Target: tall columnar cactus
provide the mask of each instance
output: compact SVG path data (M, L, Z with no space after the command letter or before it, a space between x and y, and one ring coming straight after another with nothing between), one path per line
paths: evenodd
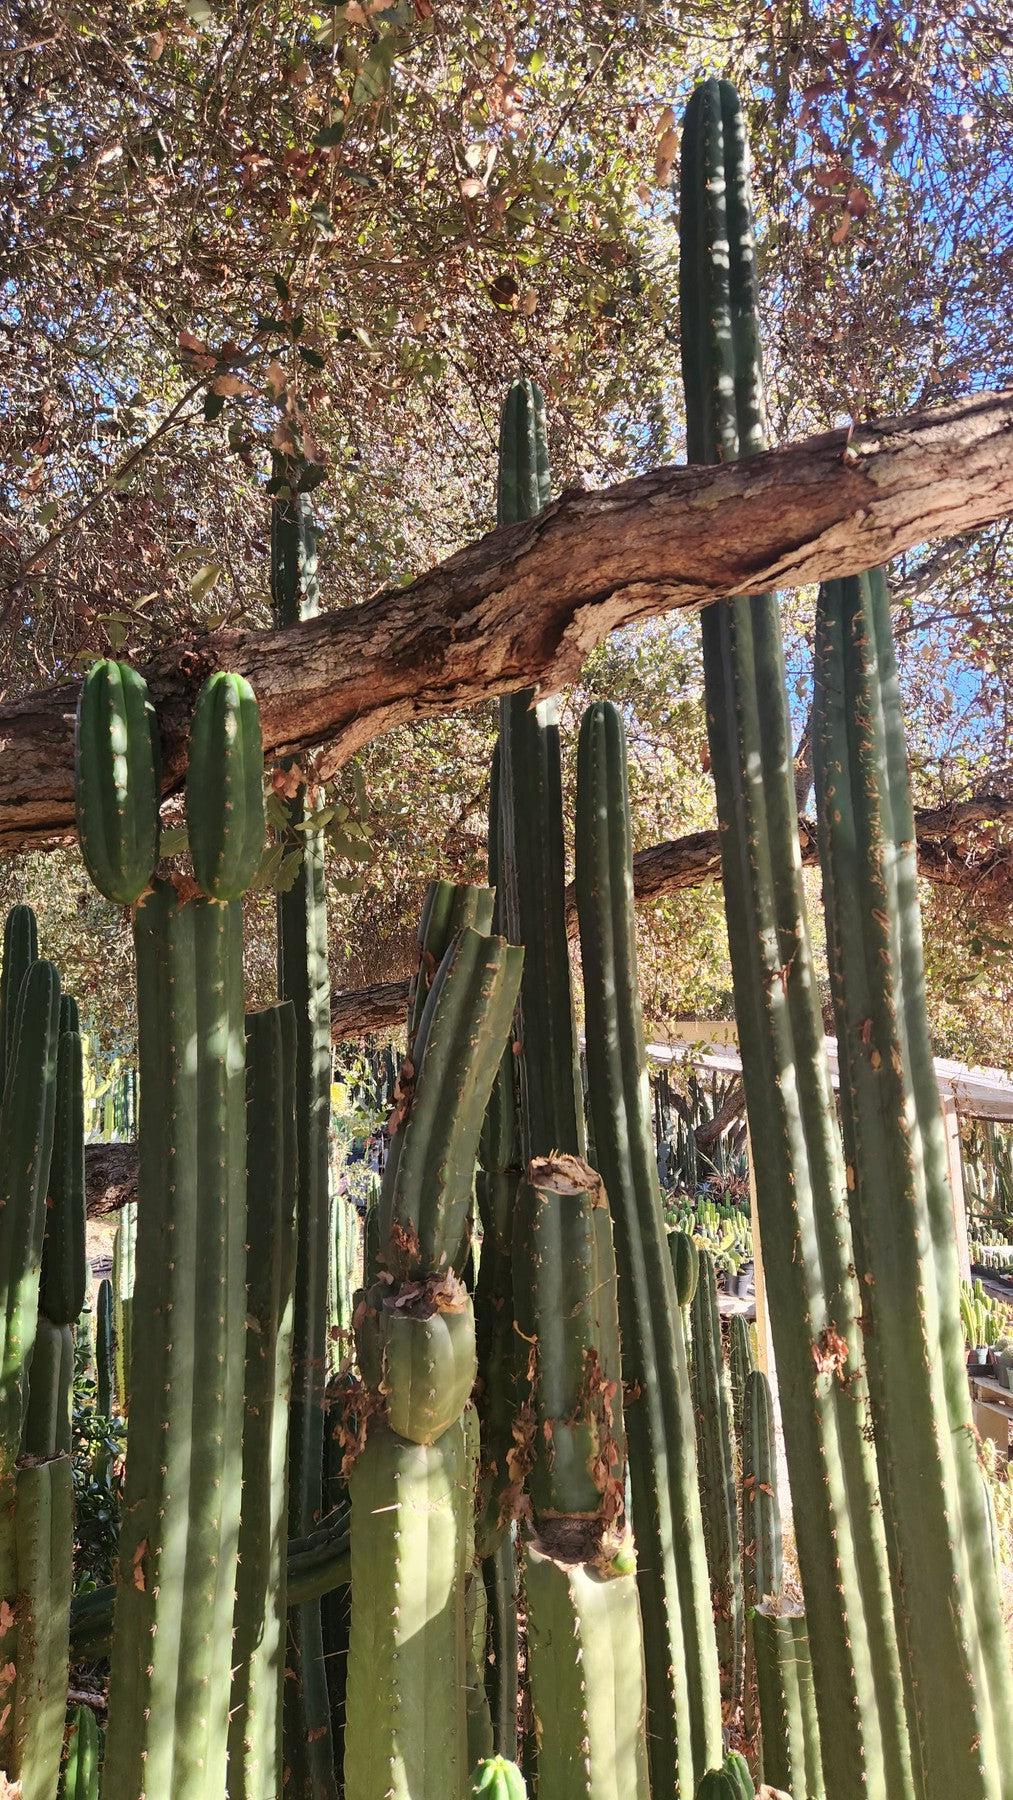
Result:
M5 921L2 965L0 969L0 1086L4 1078L8 1057L8 1044L13 1039L22 984L29 967L38 957L38 930L35 914L29 906L17 905L10 909Z
M1013 1793L1013 1681L982 1510L959 1307L957 1260L944 1136L926 1016L913 820L887 582L879 571L823 585L817 614L814 758L832 992L837 1026L850 1211L865 1308L870 1387L918 1792L934 1800L1007 1800Z
M696 1422L701 1508L720 1663L722 1698L734 1709L743 1683L744 1618L730 1382L722 1350L715 1272L711 1255L705 1250L700 1253L700 1275L692 1306L693 1355L692 1360L692 1392Z
M98 1413L105 1418L111 1418L115 1391L115 1367L114 1312L112 1283L107 1279L103 1279L100 1284L97 1299L96 1348L97 1403Z
M469 1208L480 1129L516 1000L522 955L504 942L466 929L450 945L435 976L414 1037L413 1076L393 1138L379 1198L377 1263L384 1276L363 1295L358 1318L359 1361L368 1387L357 1404L366 1441L351 1470L352 1618L346 1698L344 1781L347 1800L463 1800L468 1772L466 1717L466 1585L473 1557L474 1456L464 1415L475 1372L473 1303L451 1266Z
M288 1425L294 1297L297 1166L295 1110L296 1022L290 1002L248 1015L246 1025L247 1207L247 1316L242 1508L236 1590L229 1733L228 1784L229 1800L260 1800L283 1791L282 1725L287 1617L286 1573Z
M632 1558L620 1548L625 1457L612 1227L599 1180L581 1159L584 1151L583 1105L565 920L565 872L559 740L555 706L526 691L501 700L498 780L500 793L500 891L508 935L526 951L516 1029L521 1163L529 1173L519 1191L513 1231L513 1278L521 1374L528 1384L534 1533L524 1549L532 1689L542 1783L559 1800L643 1795L647 1788L643 1643ZM521 380L507 395L501 434L499 498L500 522L535 514L549 495L543 400L534 384ZM568 1340L561 1300L574 1307L581 1335ZM618 1740L612 1722L622 1715L629 1723Z
M741 1442L743 1426L743 1407L748 1376L757 1367L748 1323L741 1313L734 1313L730 1319L728 1361L730 1381L733 1424L737 1439Z
M29 1369L36 1340L46 1194L54 1129L59 1015L59 982L52 964L36 960L22 964L22 979L9 1035L0 1120L0 1362L0 1770L27 1800L47 1800L56 1789L66 1691L72 1539L72 1482L69 1456L47 1452L46 1460L20 1459L27 1407ZM13 983L9 980L7 999L14 1004Z
M153 707L144 678L127 664L101 660L91 666L82 687L77 715L75 800L78 834L83 857L95 886L107 898L122 905L134 904L149 885L158 856L160 780L159 740Z
M648 1698L648 1741L653 1791L689 1795L721 1750L721 1721L717 1650L697 1480L696 1436L680 1304L668 1246L657 1171L638 984L632 869L632 836L623 723L615 707L603 702L588 709L581 726L578 756L576 832L576 881L585 1000L588 1086L598 1168L604 1181L615 1228L623 1376L630 1399L626 1407L633 1527L636 1539Z
M705 694L721 839L724 897L774 1343L824 1752L839 1800L902 1800L913 1792L875 1460L869 1434L857 1287L842 1195L844 1182L803 900L783 655L776 598L770 595L709 606L703 616ZM681 212L681 318L689 461L700 463L747 456L763 447L762 399L745 126L737 98L728 84L709 81L696 91L687 110L683 138Z
M743 1398L741 1474L742 1508L742 1558L744 1601L748 1611L767 1599L777 1600L781 1593L783 1574L782 1532L777 1482L777 1457L771 1389L766 1374L754 1369L747 1375Z
M243 1371L245 1334L245 1071L241 904L182 899L172 884L157 879L135 913L140 1078L143 1103L139 1142L137 1277L134 1298L130 1433L121 1534L104 1784L110 1794L172 1793L175 1800L200 1800L225 1790L230 1668L242 1466ZM196 747L194 774L210 799L222 771ZM87 740L79 745L79 767L87 784L91 751ZM146 805L144 789L125 804Z
M823 1800L835 1790L824 1781L806 1618L802 1612L767 1603L756 1606L751 1619L751 1643L755 1666L760 1723L763 1779L769 1786L789 1792L794 1800Z
M517 1751L518 1665L517 1565L512 1516L518 1491L510 1461L514 1448L513 1429L518 1402L512 1288L512 1244L516 1193L521 1174L514 1085L513 1043L505 1045L480 1139L476 1195L482 1231L481 1257L474 1299L478 1374L474 1396L480 1424L480 1455L476 1507L476 1551L485 1585L488 1653L482 1660L496 1752L509 1760ZM500 836L499 749L493 753L489 809L488 870L490 889L495 891L494 930L504 930L504 910L499 889Z
M291 890L278 896L278 989L295 1006L297 1034L296 1095L299 1177L292 1393L289 1446L289 1531L292 1537L311 1532L321 1511L330 1230L328 1140L331 1069L330 1006L324 841L322 831L301 829L308 817L304 788L288 804L289 824L304 853ZM319 1604L311 1603L290 1617L290 1661L295 1677L286 1684L286 1757L293 1800L337 1800L333 1747L330 1734L330 1710ZM296 466L281 456L275 458L271 532L271 591L274 623L282 627L315 615L318 609L317 560L314 529L307 496L296 491Z
M118 1411L125 1417L128 1412L132 1345L133 1299L136 1274L137 1213L136 1201L129 1201L121 1207L113 1242L112 1275L114 1369L114 1395Z
M61 1029L58 1048L55 1123L42 1259L38 1328L29 1382L30 1394L25 1429L25 1449L38 1456L69 1454L71 1446L71 1396L74 1368L74 1329L85 1301L86 1264L85 1243L84 1116L81 1039L78 1030ZM61 1002L61 1024L76 1022L77 1008L66 996Z
M60 1786L60 1800L99 1800L99 1778L101 1762L102 1735L92 1707L81 1704L73 1712L67 1755Z

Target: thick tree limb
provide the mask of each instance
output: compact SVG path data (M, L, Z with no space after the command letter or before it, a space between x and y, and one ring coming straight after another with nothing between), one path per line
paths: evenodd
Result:
M535 519L490 533L409 586L281 631L223 631L161 659L149 672L163 732L165 788L178 787L184 766L186 731L196 689L212 668L231 667L251 679L260 701L266 753L273 758L327 745L323 772L334 769L365 744L407 721L446 713L526 685L555 689L573 680L589 652L616 627L737 593L752 594L863 570L921 542L958 535L1013 512L1013 392L965 398L921 414L822 435L741 463L709 468L663 468L606 490L567 492ZM9 847L50 843L72 831L72 724L77 688L70 683L0 708L0 842Z
M137 1152L135 1143L94 1143L85 1146L85 1166L87 1213L89 1218L98 1218L117 1210L123 1205L137 1198Z

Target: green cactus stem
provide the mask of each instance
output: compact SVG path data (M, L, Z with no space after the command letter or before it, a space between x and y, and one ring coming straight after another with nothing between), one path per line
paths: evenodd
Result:
M73 1711L67 1753L59 1790L60 1800L99 1800L99 1779L101 1763L102 1734L92 1708L80 1703Z
M610 1800L614 1797L645 1800L650 1793L646 1749L646 1690L642 1658L628 1653L640 1633L637 1587L634 1573L613 1574L584 1562L559 1561L530 1543L525 1556L525 1585L529 1611L529 1656L538 1745L539 1791L556 1800ZM572 1731L567 1722L579 1719L582 1729Z
M794 1800L826 1800L808 1637L804 1614L762 1604L755 1609L751 1624L761 1728L763 1780L770 1786L789 1791Z
M103 1736L92 1708L80 1703L73 1711L66 1758L59 1788L60 1800L99 1800L99 1782Z
M113 1397L115 1389L115 1350L113 1334L113 1295L112 1284L107 1278L100 1282L97 1301L96 1349L97 1405L99 1414L105 1418L112 1418Z
M135 915L140 1079L143 1101L139 1141L137 1277L134 1296L130 1428L121 1532L104 1782L111 1795L171 1794L174 1800L202 1800L225 1791L233 1612L241 1492L245 1319L245 1070L241 905L181 900L171 884L158 881Z
M469 928L485 936L492 930L495 898L491 888L458 884L445 880L435 880L429 885L418 929L418 963L410 985L408 1009L407 1053L410 1060L427 997L437 970L450 943L463 930Z
M741 1756L732 1753L727 1756L721 1768L708 1771L696 1789L696 1800L755 1800L755 1791L748 1767Z
M520 1770L515 1763L499 1753L480 1762L476 1768L472 1777L470 1800L527 1800L527 1788Z
M239 899L253 881L263 857L265 834L263 754L259 712L251 685L241 676L220 671L210 676L198 695L191 728L186 789L188 841L196 879L205 894L220 903Z
M910 1800L913 1790L877 1476L871 1440L851 1242L841 1201L843 1175L802 891L790 726L777 602L771 594L706 608L702 626L708 734L720 825L725 906L776 1362L778 1371L800 1568L809 1622L824 1755L835 1781L835 1800ZM697 89L687 110L683 139L681 211L681 317L689 460L696 463L745 457L763 448L762 397L746 137L741 107L729 84L709 81Z
M389 1277L368 1290L358 1315L359 1361L368 1387L364 1405L369 1434L348 1478L352 1509L352 1617L347 1676L344 1775L346 1800L462 1800L469 1770L467 1723L467 1582L473 1580L476 1444L464 1411L475 1373L472 1301L450 1266L470 1201L479 1136L516 1000L523 957L505 942L465 929L451 942L433 978L414 1038L411 1087L402 1097L380 1194L377 1261Z
M697 1479L696 1437L681 1313L665 1226L650 1115L646 1057L638 986L632 870L632 833L622 719L615 707L599 702L583 716L578 751L576 834L576 884L585 998L588 1088L598 1168L605 1185L615 1229L623 1376L630 1399L626 1407L633 1527L637 1545L648 1696L648 1742L654 1791L690 1793L721 1749L721 1721L718 1659Z
M17 1017L17 1008L23 982L30 965L38 959L38 932L35 914L29 906L19 905L12 908L5 919L2 967L0 971L0 1094L8 1063L9 1045L13 1039Z
M129 1392L132 1346L133 1302L136 1266L137 1220L136 1201L129 1201L120 1210L118 1226L114 1235L112 1287L113 1292L114 1393L118 1412L125 1417L129 1409Z
M75 1324L85 1303L86 1262L85 1243L84 1106L81 1036L77 1031L61 1030L58 1049L56 1111L42 1267L40 1306L53 1325L68 1326Z
M283 1788L282 1730L287 1612L286 1565L288 1426L294 1298L297 1165L295 1098L296 1022L291 1002L246 1016L247 1217L247 1316L242 1508L236 1588L229 1731L228 1788L230 1800L259 1800Z
M28 1372L36 1334L45 1214L44 1198L48 1183L55 1123L59 1009L59 979L51 963L36 961L29 966L21 986L0 1111L0 1279L3 1305L0 1309L0 1512L10 1503L9 1487L20 1447L27 1403Z
M158 731L145 679L127 664L101 660L90 667L82 687L77 714L75 799L77 828L83 859L96 888L107 898L124 906L135 903L151 882L158 854L160 788Z
M777 1457L771 1389L766 1375L754 1368L746 1378L743 1405L741 1471L744 1599L748 1610L767 1600L777 1600L781 1593L783 1574L782 1532L777 1484Z
M695 1295L699 1277L699 1263L700 1249L694 1238L688 1232L676 1231L669 1234L668 1247L675 1280L677 1301L683 1313L688 1313Z
M528 1172L518 1191L513 1228L513 1281L521 1380L526 1386L519 1463L526 1461L535 1528L524 1557L534 1711L540 1727L539 1760L544 1787L562 1800L579 1792L625 1799L647 1792L643 1644L632 1554L623 1524L625 1453L612 1227L601 1183L583 1159L585 1140L581 1077L571 989L565 914L565 867L559 738L555 706L526 691L501 701L498 780L500 821L498 887L506 930L526 952L515 1031L520 1163ZM519 382L508 395L501 429L499 517L530 516L544 503L549 487L542 398L530 382ZM594 1672L590 1695L582 1690L577 1650L590 1617L602 1624L586 1653ZM557 1690L557 1660L551 1646L563 1642L571 1677ZM610 1722L619 1715L629 1720L619 1744ZM593 1769L594 1789L572 1785ZM563 1322L572 1306L571 1331Z
M736 1312L730 1319L728 1360L733 1424L737 1440L741 1443L743 1424L743 1408L747 1378L756 1367L756 1363L749 1326L742 1314Z
M288 1540L286 1589L289 1608L295 1608L350 1585L350 1538L346 1509L342 1509L340 1517L330 1518L305 1539ZM110 1655L115 1596L114 1586L105 1586L74 1597L71 1608L71 1649L74 1662L91 1661Z
M464 1685L465 1637L460 1492L467 1487L468 1454L464 1421L458 1420L433 1446L408 1445L379 1423L372 1426L366 1450L353 1466L349 1481L352 1505L352 1625L348 1672L344 1776L348 1800L460 1800L468 1773Z
M744 1643L744 1619L730 1383L723 1355L714 1263L706 1249L700 1253L699 1279L692 1306L693 1351L691 1377L697 1436L700 1500L721 1673L722 1699L733 1710L741 1692Z
M68 1645L73 1556L73 1481L69 1456L60 1455L48 1461L26 1461L18 1468L13 1526L17 1577L11 1624L0 1640L5 1683L13 1670L13 1689L6 1685L3 1692L4 1721L0 1728L0 1764L21 1800L51 1800L57 1789L63 1739L68 1673Z
M287 805L290 837L302 847L302 858L293 887L278 896L278 992L295 1006L297 1029L296 1101L299 1169L293 1371L289 1442L289 1533L295 1537L312 1531L321 1513L330 1246L329 1163L328 1141L331 1071L330 1002L324 837L320 829L304 829L309 815L304 787ZM310 1604L289 1619L289 1661L296 1677L286 1683L286 1764L289 1769L292 1800L337 1800L328 1690L319 1605ZM283 627L317 615L319 601L315 534L308 497L298 490L298 468L290 458L274 458L271 488L271 588L273 623Z
M886 579L880 570L822 586L817 616L814 757L831 981L840 1054L841 1106L848 1166L847 1192L864 1303L872 1404L917 1790L932 1800L1008 1800L1013 1793L1013 1684L994 1573L983 1520L960 1316L956 1249L944 1135L926 1014L912 808Z

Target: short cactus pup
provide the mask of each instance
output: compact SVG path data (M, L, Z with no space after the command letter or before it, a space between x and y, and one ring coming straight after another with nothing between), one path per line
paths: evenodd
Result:
M410 1072L403 1072L399 1109L378 1203L376 1279L360 1298L356 1313L357 1342L365 1389L353 1402L362 1443L351 1469L352 1617L347 1674L344 1788L347 1800L466 1800L469 1775L466 1705L466 1587L473 1559L475 1443L464 1419L476 1373L473 1303L453 1264L464 1239L481 1127L513 1014L523 957L503 940L465 928L450 944L433 978L413 1038Z
M172 883L155 878L135 910L140 1090L137 1274L134 1296L130 1426L119 1558L104 1785L109 1795L172 1795L174 1800L200 1800L225 1792L233 1613L242 1475L246 1188L245 1053L240 899L185 898ZM79 815L86 816L95 796L116 788L120 830L105 837L107 862L98 869L110 898L130 889L117 847L152 841L150 751L128 735L125 764L112 727L78 732ZM199 733L191 745L190 780L202 797L188 822L194 866L201 871L249 866L227 852L232 830L246 846L258 827L245 813L246 787L231 778L254 733L220 742Z

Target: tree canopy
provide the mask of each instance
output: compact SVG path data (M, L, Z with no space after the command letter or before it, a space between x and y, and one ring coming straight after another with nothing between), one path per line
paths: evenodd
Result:
M450 0L374 4L249 0L59 4L8 7L0 28L6 128L0 147L2 389L0 393L0 662L4 700L15 700L109 650L143 661L199 631L267 623L270 453L293 455L319 518L323 604L334 609L413 578L494 522L494 442L502 390L520 366L537 376L548 396L556 486L618 480L682 455L677 236L672 194L681 106L701 74L728 74L747 98L754 152L771 436L775 442L1013 382L1010 29L999 8L800 1L462 7ZM333 974L339 988L405 974L422 884L430 873L481 874L492 711L482 707L400 730L372 744L320 793L331 843ZM1010 698L1013 555L1007 526L902 556L891 569L919 805L1013 797ZM639 844L675 838L712 824L695 622L673 618L621 633L593 654L566 702L565 723L593 692L620 698L630 722ZM926 889L929 969L939 1047L997 1060L1008 1036L1011 886L995 879L995 849L1010 842L1002 812L987 813L968 852L990 879ZM652 1019L728 1009L729 997L719 893L713 885L668 895L644 910L645 999ZM127 942L119 922L85 893L75 853L9 859L7 889L34 898L78 985L125 1006ZM800 748L808 709L813 595L803 589L785 603ZM268 952L252 978L270 984Z

